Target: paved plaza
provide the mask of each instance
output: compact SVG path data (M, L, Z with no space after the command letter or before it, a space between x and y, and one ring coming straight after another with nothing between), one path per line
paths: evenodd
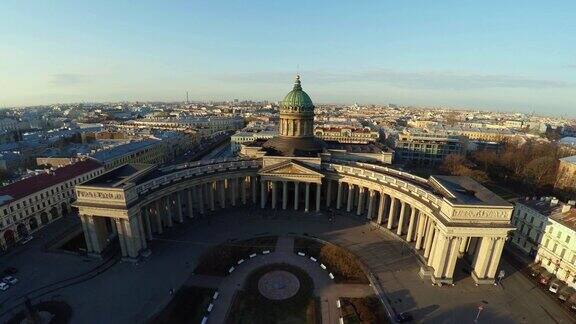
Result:
M153 240L150 245L153 255L147 260L139 263L119 262L90 278L45 294L40 300L55 299L66 301L73 309L72 323L141 323L162 309L172 297L170 291L186 284L196 283L212 287L223 287L225 282L241 275L241 271L226 277L191 276L200 255L213 245L263 235L281 235L278 251L267 258L282 260L282 253L298 259L291 249L289 235L314 236L340 245L355 253L376 277L386 299L396 312L410 311L418 322L441 323L471 323L477 315L479 305L484 305L478 323L573 323L574 319L532 283L503 260L500 265L508 274L500 286L475 286L460 263L454 286L437 287L418 276L419 262L409 247L388 232L364 223L358 218L338 214L290 212L238 208L233 210L223 210L201 219L185 220L184 224L178 224ZM4 321L11 315L5 312L23 300L17 298L39 287L83 273L98 266L103 260L43 251L43 244L62 229L66 220L56 221L40 233L44 235L2 257L2 266L16 266L19 270L20 283L0 294L2 302L0 321ZM342 287L332 283L320 268L308 269L314 263L308 262L300 266L313 276L316 270L327 282L321 294L323 323L336 323L335 299L342 293ZM216 303L210 323L221 323L226 305L225 294ZM361 296L371 292L364 287L347 287L346 289Z

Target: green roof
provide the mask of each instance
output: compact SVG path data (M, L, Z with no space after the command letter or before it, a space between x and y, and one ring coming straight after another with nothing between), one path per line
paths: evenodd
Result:
M302 90L301 84L299 75L297 77L292 91L287 94L282 102L282 107L288 108L313 109L314 107L311 99L306 92Z

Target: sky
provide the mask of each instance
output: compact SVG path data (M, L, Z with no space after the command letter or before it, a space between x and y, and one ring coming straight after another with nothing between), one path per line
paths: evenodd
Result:
M1 0L0 5L0 107L75 102L132 101L184 101L187 90L192 100L256 99L278 101L291 89L295 74L300 73L304 88L316 103L339 103L420 105L458 107L576 116L576 1L489 0L477 1L460 0L352 1L257 1L143 1L41 1Z

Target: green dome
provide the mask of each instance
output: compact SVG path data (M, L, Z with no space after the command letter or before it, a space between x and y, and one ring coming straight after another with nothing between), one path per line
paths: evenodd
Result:
M292 110L313 110L314 106L311 99L306 92L303 91L301 85L299 76L297 76L294 86L292 91L287 94L281 104L281 108L284 108Z

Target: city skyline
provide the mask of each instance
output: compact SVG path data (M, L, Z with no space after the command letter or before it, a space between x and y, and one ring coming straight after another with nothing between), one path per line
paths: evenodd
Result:
M89 5L69 2L55 4L10 2L0 5L0 27L11 32L0 35L0 85L4 91L0 95L0 107L76 102L134 101L182 101L187 90L193 100L257 99L277 101L297 72L303 75L303 82L319 103L398 104L420 106L436 106L574 116L576 81L576 47L568 35L574 35L576 24L569 18L575 4L561 0L556 7L530 1L518 6L498 3L498 12L488 3L481 4L454 2L421 5L370 3L329 5L325 2L294 4L262 3L256 7L246 8L239 2L201 4L173 3L169 5L145 3L135 7L124 3L101 2ZM336 23L344 28L332 28Z

